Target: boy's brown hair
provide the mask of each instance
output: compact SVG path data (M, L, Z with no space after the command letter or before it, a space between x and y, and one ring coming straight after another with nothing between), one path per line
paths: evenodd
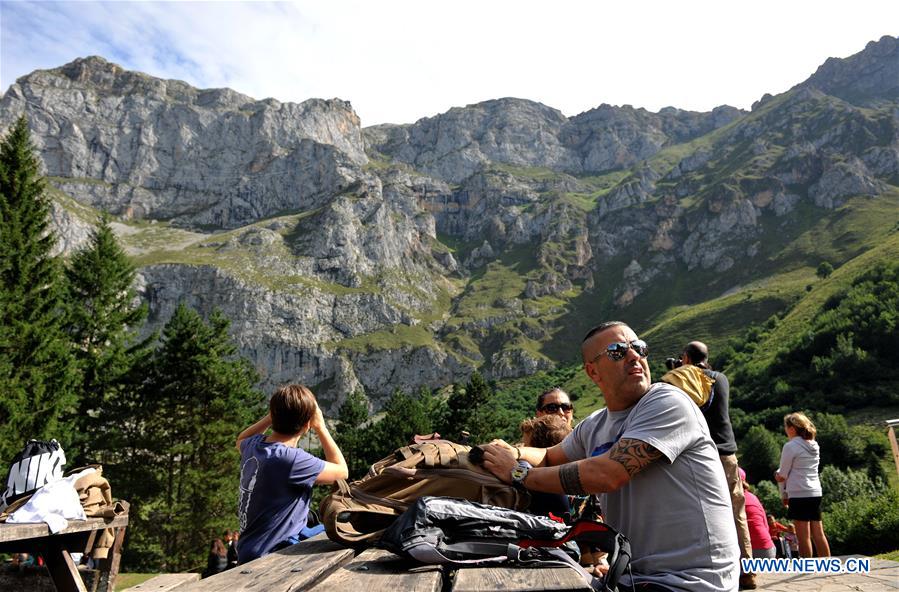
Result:
M297 384L290 384L278 388L271 398L269 404L272 421L272 429L280 434L293 435L301 433L313 417L316 409L316 400L314 394L307 387Z
M557 414L553 414L524 420L520 425L524 444L527 446L541 448L549 448L561 442L572 430L566 418Z

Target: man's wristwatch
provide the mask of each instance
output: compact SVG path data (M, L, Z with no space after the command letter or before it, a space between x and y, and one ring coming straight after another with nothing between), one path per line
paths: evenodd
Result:
M511 472L511 477L512 485L519 488L524 488L524 481L529 471L532 467L532 465L525 461L519 461L516 466Z

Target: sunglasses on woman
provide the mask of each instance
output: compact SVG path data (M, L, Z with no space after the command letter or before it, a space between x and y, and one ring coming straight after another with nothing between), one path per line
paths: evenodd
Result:
M549 403L539 408L539 412L540 411L547 413L556 413L560 410L567 413L573 409L573 407L571 404L561 403Z
M611 361L620 361L626 356L628 349L632 349L637 353L640 358L645 358L648 354L648 346L645 341L639 339L628 342L616 342L609 344L604 352ZM603 353L599 353L592 361L595 362Z

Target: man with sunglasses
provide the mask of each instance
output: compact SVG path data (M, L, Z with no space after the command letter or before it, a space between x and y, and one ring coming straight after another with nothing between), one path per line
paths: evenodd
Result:
M537 400L536 411L536 416L541 417L547 415L558 414L565 418L569 426L571 426L573 415L573 408L569 396L565 391L558 387L554 387L540 394Z
M607 322L589 331L581 344L585 372L601 390L607 406L583 420L563 442L549 449L525 448L514 451L502 441L485 447L484 466L504 481L536 491L573 494L599 494L606 521L631 539L633 579L638 592L672 591L733 592L738 588L739 552L724 473L706 423L698 407L679 388L663 383L652 385L645 344L626 323Z

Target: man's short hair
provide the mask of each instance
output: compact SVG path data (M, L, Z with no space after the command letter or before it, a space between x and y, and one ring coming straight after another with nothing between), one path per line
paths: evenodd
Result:
M698 366L707 362L708 358L708 350L704 343L694 341L687 344L682 352L690 359L691 363Z
M596 326L589 330L582 340L582 344L590 339L597 334L602 332L609 328L616 326L629 326L625 323L620 321L606 321Z
M572 430L567 420L562 416L557 414L553 414L524 420L520 424L523 440L526 446L541 448L549 448L561 442Z
M316 407L316 400L314 394L306 386L295 384L290 384L278 388L270 400L269 404L272 420L272 429L280 434L292 435L300 433L313 417Z

